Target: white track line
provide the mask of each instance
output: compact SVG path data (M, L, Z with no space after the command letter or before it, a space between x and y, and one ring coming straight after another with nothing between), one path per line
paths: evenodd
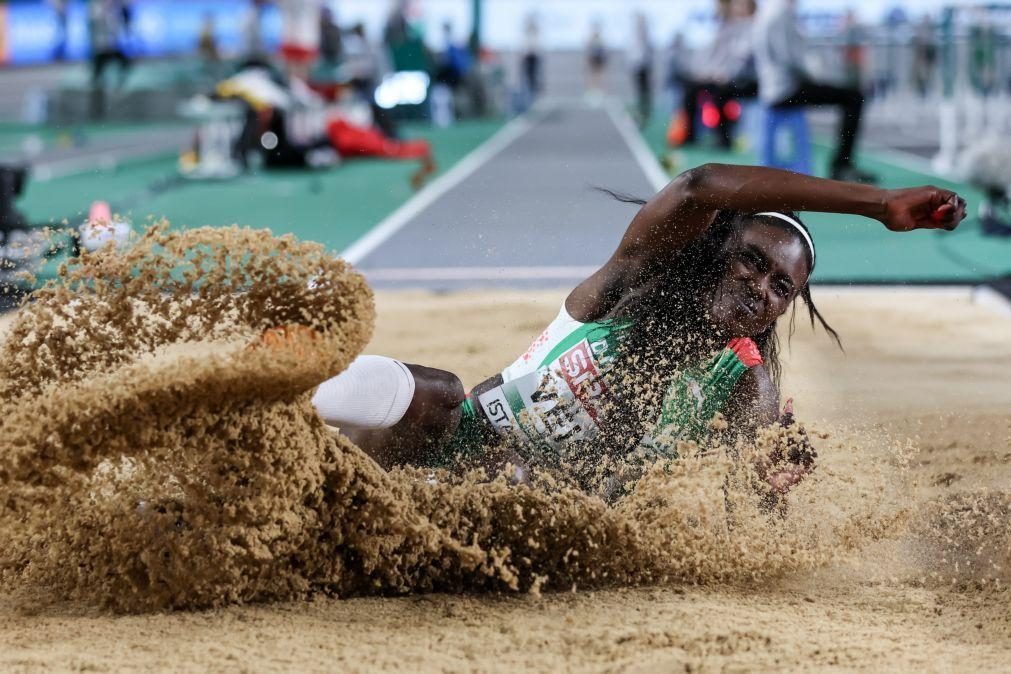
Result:
M619 102L612 100L605 105L607 112L655 191L659 191L670 182L670 178L644 140L628 113Z
M99 154L56 160L32 166L33 180L39 182L43 182L97 170L106 171L111 171L117 168L121 162L112 151Z
M972 296L972 302L1011 319L1011 301L1001 293L987 286L978 286L973 289Z
M484 281L507 280L560 280L583 279L597 271L599 267L585 266L498 267L449 267L427 268L387 268L362 270L369 281Z
M525 133L548 112L546 108L541 109L516 118L467 155L448 171L430 184L340 253L340 257L354 265L358 264L422 211L451 189L459 184Z

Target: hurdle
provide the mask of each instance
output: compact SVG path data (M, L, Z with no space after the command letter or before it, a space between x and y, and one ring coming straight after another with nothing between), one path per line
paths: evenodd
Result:
M1011 128L1011 51L1005 37L1011 33L1011 4L988 4L950 6L943 11L940 32L941 99L938 107L939 119L939 150L932 163L937 172L951 174L958 170L960 156L968 146L979 139L1008 132Z

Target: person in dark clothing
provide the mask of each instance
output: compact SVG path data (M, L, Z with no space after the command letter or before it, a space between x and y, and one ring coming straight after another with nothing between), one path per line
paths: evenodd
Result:
M340 28L337 24L332 9L327 6L323 6L320 11L320 56L326 66L333 67L339 64L342 56L342 37Z
M831 178L853 182L875 182L875 177L858 169L854 164L853 155L861 124L864 96L858 88L838 86L817 81L807 73L804 63L804 46L795 15L794 0L767 0L756 21L753 37L761 100L771 107L835 106L842 112L837 149L830 168Z
M653 98L652 77L653 71L654 49L648 20L645 14L637 13L635 20L635 35L629 51L629 62L631 67L633 83L636 93L638 120L640 126L645 126L651 115L653 104Z
M521 66L525 93L532 101L542 90L541 64L541 53L539 25L536 16L532 14L527 16L524 25L523 52Z
M443 25L444 50L435 56L435 81L446 85L451 89L456 90L462 83L470 67L470 55L468 49L456 42L453 35L453 28L452 23L447 21Z
M754 0L721 0L716 8L720 23L712 46L706 55L703 68L698 69L695 78L682 82L683 90L682 103L686 125L685 144L694 142L696 135L696 113L702 93L707 93L719 114L717 129L719 145L725 149L732 148L734 121L726 112L727 103L733 100L757 98L758 84L755 72L751 35L755 5Z
M91 47L92 73L92 86L91 107L92 117L97 119L103 116L105 105L105 87L103 81L104 74L109 65L115 63L119 65L119 87L124 83L131 63L122 46L121 39L125 28L123 7L112 0L91 0L88 9L88 18Z

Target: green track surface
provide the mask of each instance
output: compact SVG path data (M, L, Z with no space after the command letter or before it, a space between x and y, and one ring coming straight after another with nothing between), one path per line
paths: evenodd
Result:
M177 156L163 156L123 164L114 170L89 172L48 181L30 183L19 205L33 222L61 222L64 218L76 225L85 217L91 201L108 200L114 210L138 223L165 217L175 226L191 227L207 225L224 226L235 224L270 229L279 234L292 233L303 239L321 242L336 253L360 237L413 195L408 179L418 166L417 162L368 159L352 159L333 169L318 172L302 170L262 171L228 181L200 182L177 179ZM403 125L403 136L430 139L440 172L445 171L501 128L501 120L462 122L448 129L435 129L425 125Z
M814 279L819 282L854 282L875 283L898 282L946 282L957 283L978 282L1011 272L1011 240L983 236L974 215L982 197L979 191L965 184L942 179L927 172L919 172L898 166L872 151L862 148L858 158L861 167L878 175L881 187L898 188L929 184L956 191L968 201L970 217L954 233L925 231L899 234L888 232L878 222L854 216L813 213L804 213L804 220L810 227L818 248L818 264ZM740 164L756 163L752 153L730 153L710 147L705 139L694 147L676 150L672 155L674 173L709 162ZM656 119L642 131L647 143L659 155L668 153L665 139L666 120ZM818 142L815 149L815 165L822 173L829 163L829 147Z

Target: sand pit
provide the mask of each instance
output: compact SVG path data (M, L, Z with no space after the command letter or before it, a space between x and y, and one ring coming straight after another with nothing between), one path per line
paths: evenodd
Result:
M510 594L423 595L338 600L326 598L203 611L117 616L72 601L34 606L4 595L0 602L0 669L178 670L238 668L256 670L536 670L667 671L689 667L711 669L854 668L1000 670L1011 657L1011 629L1007 590L977 581L975 568L960 576L967 560L932 559L930 547L902 536L864 544L824 568L782 574L751 584L664 584L628 589L544 593L540 597ZM787 359L784 392L797 398L798 413L830 436L818 444L830 485L853 484L852 496L884 509L894 502L912 506L983 488L1005 488L1011 477L1011 445L1007 411L1011 373L1011 321L970 304L963 294L823 293L816 294L823 311L843 336L848 354L835 352L827 339L800 328ZM555 313L563 292L378 295L376 332L368 351L455 370L471 385L513 358ZM1000 539L1000 521L982 526L989 539ZM940 580L930 577L932 570L963 561ZM860 488L894 490L881 498ZM840 504L859 512L860 503Z

